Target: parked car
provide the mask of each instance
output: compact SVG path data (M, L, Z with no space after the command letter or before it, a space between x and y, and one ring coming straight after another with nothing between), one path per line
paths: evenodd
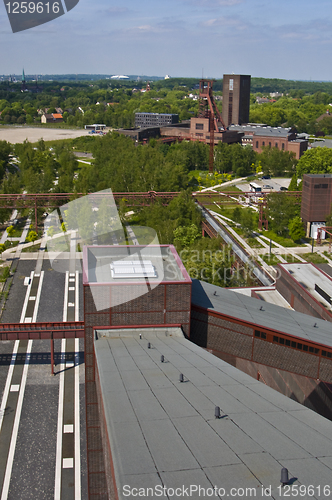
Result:
M271 176L269 175L266 175L262 176L262 179L271 179Z
M273 189L273 186L269 185L263 185L263 189Z
M280 191L287 191L288 189L288 188L281 186L280 189Z

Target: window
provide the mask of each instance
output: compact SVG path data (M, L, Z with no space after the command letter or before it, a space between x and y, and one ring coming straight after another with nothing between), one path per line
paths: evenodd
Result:
M203 133L197 133L194 135L201 137L203 136Z
M285 144L283 142L282 144L282 150L286 149L285 148Z
M196 123L196 130L203 130L204 126L204 124L202 123Z
M260 147L259 146L259 142L257 140L256 142L256 148Z
M265 145L265 141L263 141L262 144L263 148Z
M275 146L277 149L278 147L278 143L276 141Z
M271 147L271 142L269 142L269 147Z
M229 90L232 91L233 91L234 85L234 79L230 79L229 82Z

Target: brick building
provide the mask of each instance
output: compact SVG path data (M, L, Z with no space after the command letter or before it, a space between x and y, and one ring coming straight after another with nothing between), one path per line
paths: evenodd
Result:
M250 94L251 75L235 75L223 75L223 100L222 117L226 127L232 124L241 124L249 122Z
M264 147L278 148L279 150L293 152L298 160L306 150L308 146L308 142L306 139L298 138L296 131L292 128L272 127L260 124L247 124L245 125L230 125L229 130L235 130L243 133L242 144L252 146L253 150L259 153L261 153Z
M332 195L332 174L303 174L303 180L301 213L302 220L306 223L307 231L307 237L311 236L311 229L315 222L317 227L321 224L325 223L327 216L331 213Z

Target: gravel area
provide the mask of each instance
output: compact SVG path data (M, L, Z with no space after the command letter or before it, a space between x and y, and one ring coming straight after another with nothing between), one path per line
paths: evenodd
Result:
M13 144L19 143L23 143L26 139L33 143L38 141L42 138L46 141L66 139L71 139L82 136L88 135L89 131L84 129L55 129L39 127L18 126L12 127L8 127L0 126L0 140L4 140Z

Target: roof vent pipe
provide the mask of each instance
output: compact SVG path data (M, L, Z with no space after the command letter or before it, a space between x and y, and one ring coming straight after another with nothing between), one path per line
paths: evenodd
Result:
M282 486L284 486L289 482L288 469L286 468L282 468L281 471L281 477L280 481L282 484Z
M164 360L164 355L161 355L161 361L163 364Z
M151 348L151 344L149 341L147 346L149 350Z
M215 418L218 419L219 419L221 415L220 414L220 407L216 406L215 409Z
M181 372L179 378L180 382L184 382L184 376Z

